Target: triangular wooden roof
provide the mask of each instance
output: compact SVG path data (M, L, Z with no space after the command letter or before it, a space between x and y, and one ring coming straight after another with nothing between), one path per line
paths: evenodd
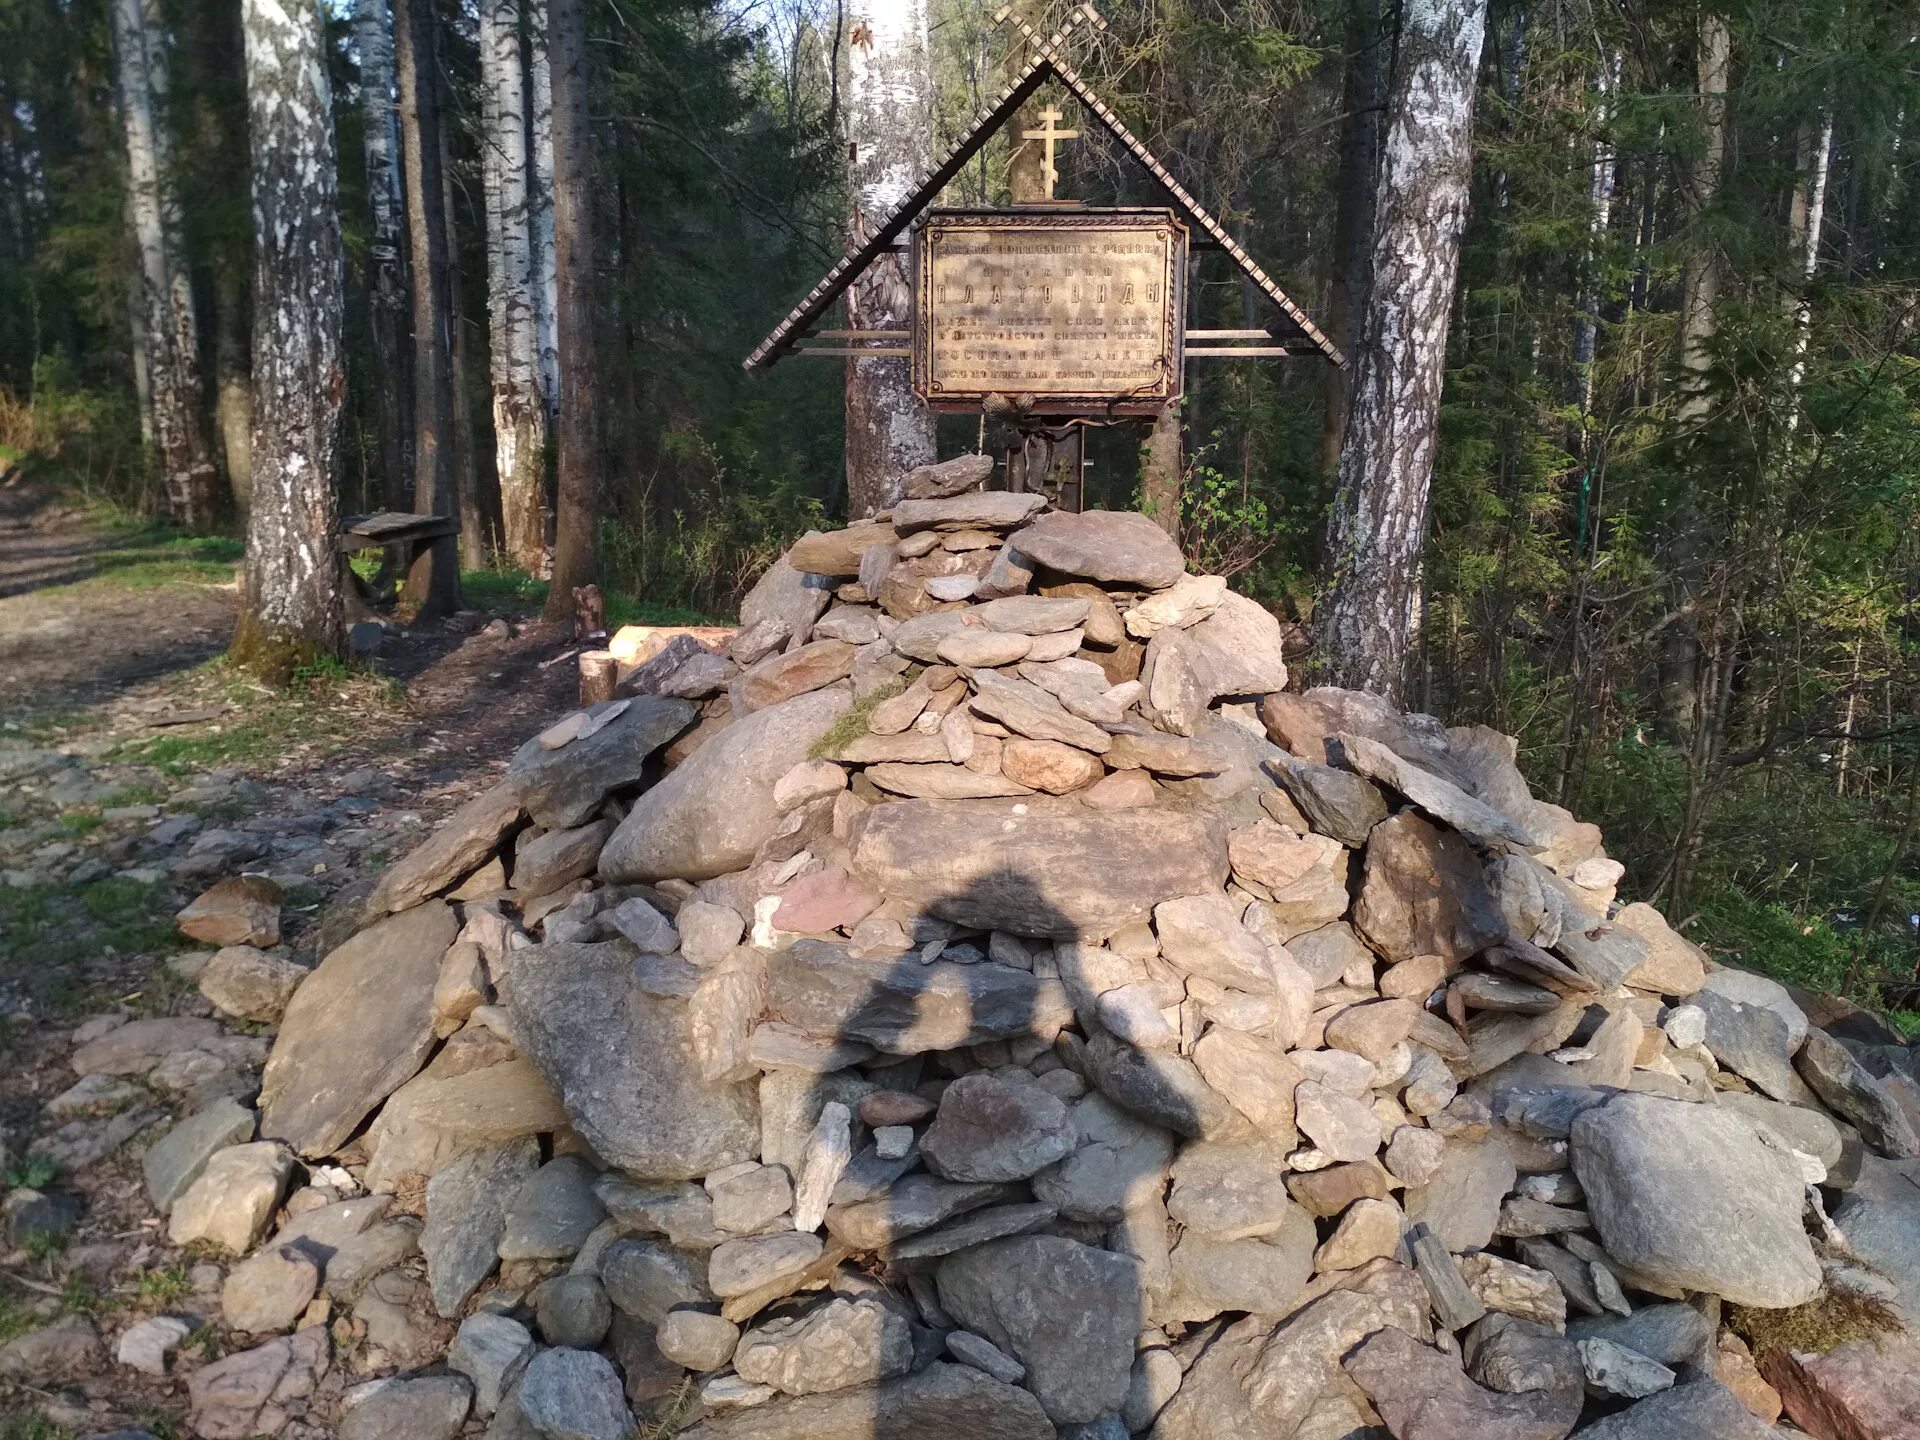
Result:
M1059 81L1119 144L1140 162L1187 222L1213 240L1282 313L1274 332L1281 341L1303 340L1336 366L1346 363L1341 351L1102 101L1057 52L1065 30L1046 40L1022 24L1033 57L993 103L982 110L970 128L897 207L875 227L865 243L847 253L743 362L744 369L772 363L785 354L874 261L887 250L1032 94L1049 78ZM1099 24L1089 5L1082 5L1069 17L1068 26L1083 16Z

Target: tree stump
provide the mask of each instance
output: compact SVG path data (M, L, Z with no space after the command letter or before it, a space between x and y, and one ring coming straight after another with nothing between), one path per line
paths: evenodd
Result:
M582 707L614 699L618 679L618 664L611 650L585 650L579 656L579 703Z

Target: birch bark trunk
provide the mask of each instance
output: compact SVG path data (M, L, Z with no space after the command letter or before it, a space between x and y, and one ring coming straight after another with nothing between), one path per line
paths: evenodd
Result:
M485 150L489 204L490 351L496 464L502 499L505 550L511 563L537 577L549 573L548 530L549 513L545 491L546 405L539 392L538 307L534 289L532 192L527 107L527 72L522 53L520 0L481 0L479 33L482 83L488 99Z
M413 426L413 510L417 515L455 515L450 280L442 174L436 19L431 0L398 0L394 7L396 79L406 195L411 279ZM456 540L450 537L429 547L414 564L404 590L423 618L449 613L460 605Z
M1488 0L1415 0L1404 8L1389 98L1374 221L1371 284L1355 354L1351 409L1342 442L1329 536L1332 575L1318 619L1334 683L1399 699L1419 618L1421 567L1448 331L1469 197L1470 141L1477 69L1485 31Z
M1817 269L1823 233L1834 124L1831 108L1822 109L1817 133L1802 132L1798 147L1798 174L1790 213L1789 228L1798 263L1800 288L1791 306L1795 323L1794 358L1790 374L1791 408L1788 418L1789 433L1797 429L1800 418L1799 393L1804 379L1811 322L1811 301L1807 291Z
M1584 258L1579 318L1575 322L1573 351L1576 385L1575 399L1582 424L1580 451L1586 451L1584 423L1591 413L1594 387L1592 369L1597 350L1597 329L1600 305L1599 274L1601 247L1610 226L1615 180L1608 126L1621 63L1617 51L1602 64L1595 78L1599 97L1595 119L1596 130L1590 161L1588 242Z
M1707 374L1710 364L1710 348L1716 329L1715 305L1721 280L1722 260L1718 247L1709 240L1696 241L1686 261L1680 335L1680 396L1677 415L1683 425L1699 423L1709 407ZM1718 193L1725 156L1726 132L1726 102L1730 65L1730 32L1725 18L1709 12L1701 16L1696 57L1698 97L1703 137L1703 148L1688 177L1688 207L1695 220L1711 205Z
M547 0L525 0L527 18L530 119L530 195L532 215L533 291L537 311L536 349L541 395L550 422L557 413L559 387L558 352L555 324L558 301L558 277L555 258L553 174L553 102L548 37Z
M409 504L407 433L409 426L404 358L407 299L405 264L405 210L401 179L399 125L394 98L394 45L389 0L357 0L355 34L360 60L365 166L369 208L368 281L372 340L378 384L373 388L381 468L383 502L388 510L405 511Z
M136 283L141 324L136 339L144 348L150 427L169 515L188 529L205 530L213 524L218 485L202 391L197 319L171 173L171 139L164 122L169 70L163 35L142 0L113 0L110 12L120 105L127 149L129 214L138 260Z
M336 538L341 409L346 386L342 349L344 263L337 202L337 167L320 0L243 0L255 255L253 351L252 504L248 527L245 597L230 653L238 664L283 683L296 665L340 653L342 607Z
M572 614L572 590L597 579L597 549L599 444L594 306L593 234L586 0L548 0L553 106L554 200L558 297L556 324L561 370L561 398L557 437L557 519L553 574L544 613L552 621Z
M856 0L850 8L846 109L851 244L863 243L871 227L900 203L931 165L933 102L925 0ZM897 501L905 473L936 458L934 417L912 392L909 363L903 358L882 358L846 361L846 466L849 517L867 516ZM850 326L855 329L903 329L911 324L912 291L906 266L896 253L881 256L846 294Z

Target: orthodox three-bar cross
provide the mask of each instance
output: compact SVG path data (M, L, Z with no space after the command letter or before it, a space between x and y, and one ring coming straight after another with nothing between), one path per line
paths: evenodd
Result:
M1044 175L1047 200L1055 199L1055 186L1059 178L1055 163L1055 147L1057 143L1078 138L1081 132L1070 129L1062 130L1055 127L1064 116L1057 107L1049 105L1041 113L1042 128L1025 130L1020 134L1023 140L1044 142Z

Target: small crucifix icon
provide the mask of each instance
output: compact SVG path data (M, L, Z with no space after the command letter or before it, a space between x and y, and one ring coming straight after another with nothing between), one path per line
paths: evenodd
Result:
M1056 129L1057 123L1064 118L1059 108L1050 105L1040 113L1044 128L1022 131L1022 140L1038 140L1044 143L1044 168L1047 200L1055 199L1055 186L1059 177L1054 161L1056 143L1079 138L1080 131Z

